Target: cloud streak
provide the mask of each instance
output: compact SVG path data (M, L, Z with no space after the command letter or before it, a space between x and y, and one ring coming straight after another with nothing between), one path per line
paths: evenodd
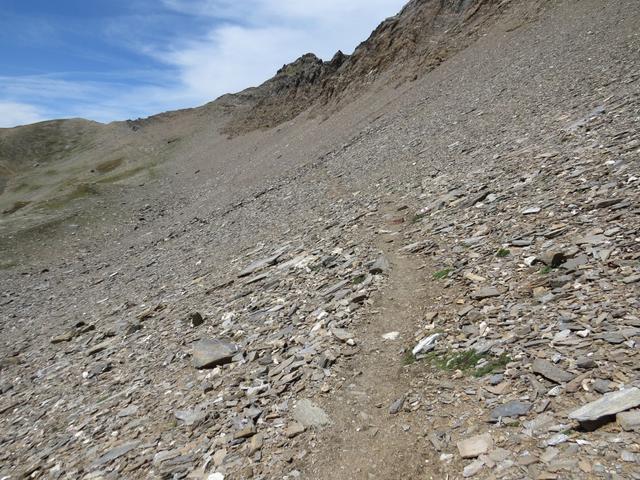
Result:
M38 109L37 107L27 104L15 102L4 102L0 101L0 128L6 128L38 122L45 118Z

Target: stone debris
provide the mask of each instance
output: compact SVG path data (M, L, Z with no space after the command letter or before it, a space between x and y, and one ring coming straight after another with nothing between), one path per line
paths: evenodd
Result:
M380 256L369 268L369 272L373 275L379 275L385 273L389 271L390 266L389 262L385 256Z
M412 96L336 132L326 120L295 140L285 133L306 124L302 115L281 128L256 132L252 141L222 139L237 160L254 148L251 175L240 175L245 164L201 158L221 171L204 181L188 174L188 155L175 171L186 187L158 178L153 189L136 192L143 206L126 194L139 181L100 186L96 210L109 232L85 240L87 226L56 225L64 235L58 249L47 237L37 249L56 252L46 262L27 258L11 269L2 267L0 379L0 478L105 479L331 478L332 472L317 457L329 451L345 478L376 478L396 447L404 469L413 458L420 472L400 472L408 478L638 479L638 438L640 315L640 203L638 61L637 4L600 1L597 16L581 3L545 2L552 8L577 15L571 29L539 2L487 2L449 31L495 40L477 16L499 4L504 15L499 35L525 35L543 45L507 72L489 56L479 56L489 66L472 70L483 82L480 89L468 82L453 95L440 93L452 70L404 84ZM145 129L155 133L154 118L138 122L136 152L148 149ZM120 223L106 207L110 195L118 196ZM510 8L527 8L526 29L512 16ZM569 42L573 63L555 57ZM403 28L394 19L380 31L384 34ZM458 64L468 65L473 56L461 50ZM271 171L260 170L270 157L279 159ZM209 107L195 112L203 118L218 115ZM219 132L207 125L207 134L214 146ZM323 145L299 145L317 135ZM503 42L504 50L513 49L522 42ZM554 29L537 30L553 17ZM158 120L179 128L169 115ZM437 61L445 70L457 63ZM437 41L431 51L446 52ZM8 237L7 248L20 242Z
M287 251L287 247L283 247L275 251L271 256L266 258L254 261L238 274L238 277L241 278L249 276L254 273L260 270L269 266L275 265L281 256Z
M139 446L140 442L135 441L133 442L129 442L113 448L95 460L92 464L93 467L98 467L111 462L125 455Z

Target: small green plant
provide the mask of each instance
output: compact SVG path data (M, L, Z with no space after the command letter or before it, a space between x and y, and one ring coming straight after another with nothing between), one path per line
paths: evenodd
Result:
M413 354L411 350L407 350L403 356L402 363L405 366L410 365L416 362L416 359Z
M481 377L503 369L512 359L505 353L498 357L494 357L486 353L478 353L473 350L467 350L460 352L452 353L454 352L440 353L432 352L424 357L434 366L439 369L449 371L460 370L466 374ZM475 367L482 359L486 362L479 368Z
M551 273L553 270L554 269L550 266L546 266L542 268L539 273L543 275L545 275Z
M15 267L18 266L18 262L14 260L4 260L0 261L0 270L7 270Z
M96 165L95 169L98 173L103 174L108 173L114 170L120 166L124 162L124 158L120 157L122 158L117 158L112 160L104 161Z
M94 185L83 183L77 185L69 192L65 195L41 202L41 206L47 209L52 210L60 209L64 208L74 201L96 195L99 193L97 189Z
M99 179L95 183L103 184L107 184L114 183L124 180L126 180L144 171L148 167L142 166L138 166L127 170L123 171L119 173Z
M361 274L352 278L352 283L355 284L359 284L363 283L366 278L366 275L362 274Z
M445 269L438 271L433 274L433 278L436 280L441 280L445 278L450 274L452 270L449 268L445 268Z
M487 358L487 363L481 367L476 369L473 373L475 377L482 377L492 373L498 370L502 370L511 360L510 356L503 354L498 357Z
M497 257L502 258L506 257L511 254L510 250L502 248L501 248L497 251L496 255Z
M424 216L424 215L419 214L415 214L412 218L411 216L410 222L411 224L415 224L421 221Z
M16 201L18 202L14 202L14 205L8 209L3 211L2 213L8 215L10 215L27 206L32 202L28 201Z

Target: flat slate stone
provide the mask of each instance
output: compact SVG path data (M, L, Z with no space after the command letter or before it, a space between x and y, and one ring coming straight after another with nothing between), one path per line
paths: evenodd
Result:
M259 270L268 266L274 265L278 260L286 251L288 247L283 247L276 251L274 254L269 257L255 261L249 265L242 271L238 275L239 278L246 277Z
M505 417L518 417L526 415L530 411L532 407L532 403L518 401L514 400L506 403L495 408L491 411L490 416L490 422L497 422L500 418Z
M582 422L595 421L603 417L613 415L640 406L640 389L635 387L606 394L596 401L589 403L570 413L569 418Z
M541 210L541 208L539 207L531 207L523 210L522 213L524 215L531 215L539 213Z
M471 298L478 300L489 298L497 297L501 295L501 292L497 288L493 287L487 287L475 291L471 294Z
M556 383L560 384L569 382L575 378L575 375L557 367L547 360L537 359L532 364L532 371Z
M92 465L95 467L103 465L108 463L116 459L125 455L129 452L136 448L140 445L140 441L134 441L123 444L108 451L103 455L94 461Z
M230 363L238 351L238 349L236 345L217 339L211 340L202 340L193 344L192 359L193 366L198 369L212 368L219 365Z

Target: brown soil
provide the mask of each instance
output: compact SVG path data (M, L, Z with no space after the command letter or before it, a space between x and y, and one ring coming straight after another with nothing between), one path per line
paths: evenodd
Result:
M303 469L312 479L358 480L402 478L407 479L444 479L437 456L427 437L432 426L421 422L421 416L403 410L419 407L406 404L398 414L389 414L390 406L413 389L422 376L407 364L407 352L413 348L415 331L425 321L425 307L433 304L441 287L429 277L432 270L428 259L418 266L414 260L399 253L403 217L397 210L397 204L389 203L372 227L378 231L374 241L391 264L387 285L375 299L368 320L357 327L356 336L361 353L345 362L344 375L337 390L321 401L333 420L332 428L320 432L309 447L310 454ZM385 340L381 336L390 332L400 332L397 340Z

